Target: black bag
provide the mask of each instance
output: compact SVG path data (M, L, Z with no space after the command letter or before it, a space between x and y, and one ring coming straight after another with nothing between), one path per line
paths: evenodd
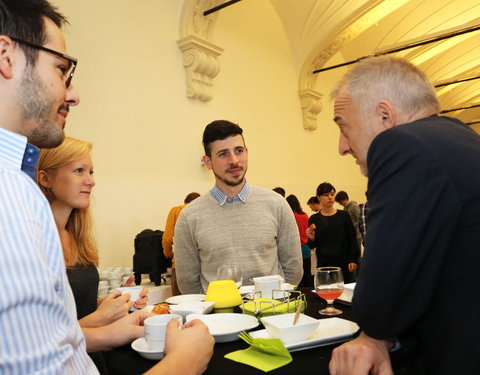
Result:
M135 252L133 259L133 267L135 275L135 283L140 286L141 280L141 274L149 274L151 280L158 286L161 282L161 274L167 271L168 262L163 253L162 239L163 237L163 231L147 229L136 235L134 242Z

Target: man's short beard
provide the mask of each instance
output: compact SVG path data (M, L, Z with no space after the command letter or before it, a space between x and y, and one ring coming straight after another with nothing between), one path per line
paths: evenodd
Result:
M22 114L21 120L25 125L26 135L29 142L41 148L50 148L55 147L61 144L64 138L64 132L50 117L54 104L54 100L49 97L46 86L39 78L31 65L27 65L20 83L19 95Z
M240 180L236 181L230 181L219 176L214 172L214 175L220 180L224 183L229 186L237 186L244 182L245 176L245 174Z
M213 172L216 177L224 183L229 186L233 186L231 187L237 186L243 183L245 179L246 170L244 170L244 173L241 179L239 180L231 181L221 177L212 169Z

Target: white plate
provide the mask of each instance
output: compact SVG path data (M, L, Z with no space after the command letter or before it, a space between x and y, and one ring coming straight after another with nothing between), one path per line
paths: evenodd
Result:
M164 301L170 304L179 304L185 302L194 302L192 301L203 302L205 299L205 294L185 294L187 295L183 295L173 296L168 298Z
M176 314L181 315L184 321L185 321L187 315L196 313L197 314L207 314L211 312L215 303L216 302L202 302L194 301L190 302L182 302L177 305L170 305L170 312Z
M162 351L151 350L145 340L144 337L140 337L135 340L131 343L131 347L136 351L143 357L147 359L154 360L159 360L163 358L164 356L164 352Z
M219 314L212 314L208 315L196 314L188 314L186 322L196 319L203 321L207 326L211 334L217 343L234 341L239 339L238 334L242 331L247 331L256 327L260 324L257 319L251 315L234 313L221 313Z
M332 344L347 341L360 329L356 323L340 318L335 317L333 318L319 319L320 323L313 335L308 339L304 341L288 343L284 346L291 352L298 351ZM251 336L257 338L272 338L265 328L262 330L258 330L250 333Z

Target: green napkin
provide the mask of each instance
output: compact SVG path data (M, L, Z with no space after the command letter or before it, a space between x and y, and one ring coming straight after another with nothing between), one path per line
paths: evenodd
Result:
M292 361L292 357L280 339L272 339L254 338L248 335L241 335L238 336L251 345L248 349L235 351L227 354L225 358L238 362L246 364L266 372L273 370L288 364Z

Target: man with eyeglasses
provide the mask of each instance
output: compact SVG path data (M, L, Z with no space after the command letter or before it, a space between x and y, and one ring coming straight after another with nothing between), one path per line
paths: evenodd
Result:
M56 226L48 203L34 181L39 149L58 146L64 139L64 128L70 107L79 104L79 96L71 84L77 60L65 54L66 44L60 28L67 20L46 0L0 0L0 284L3 288L0 298L0 374L98 374L97 370L86 351L101 351L125 344L143 335L142 322L152 314L139 311L129 315L109 325L97 328L83 328L83 335L77 320L74 299L67 279L61 246ZM178 331L178 323L173 322L168 326L164 360L150 370L148 374L199 373L204 371L212 353L213 339L205 326L197 321L185 329Z

